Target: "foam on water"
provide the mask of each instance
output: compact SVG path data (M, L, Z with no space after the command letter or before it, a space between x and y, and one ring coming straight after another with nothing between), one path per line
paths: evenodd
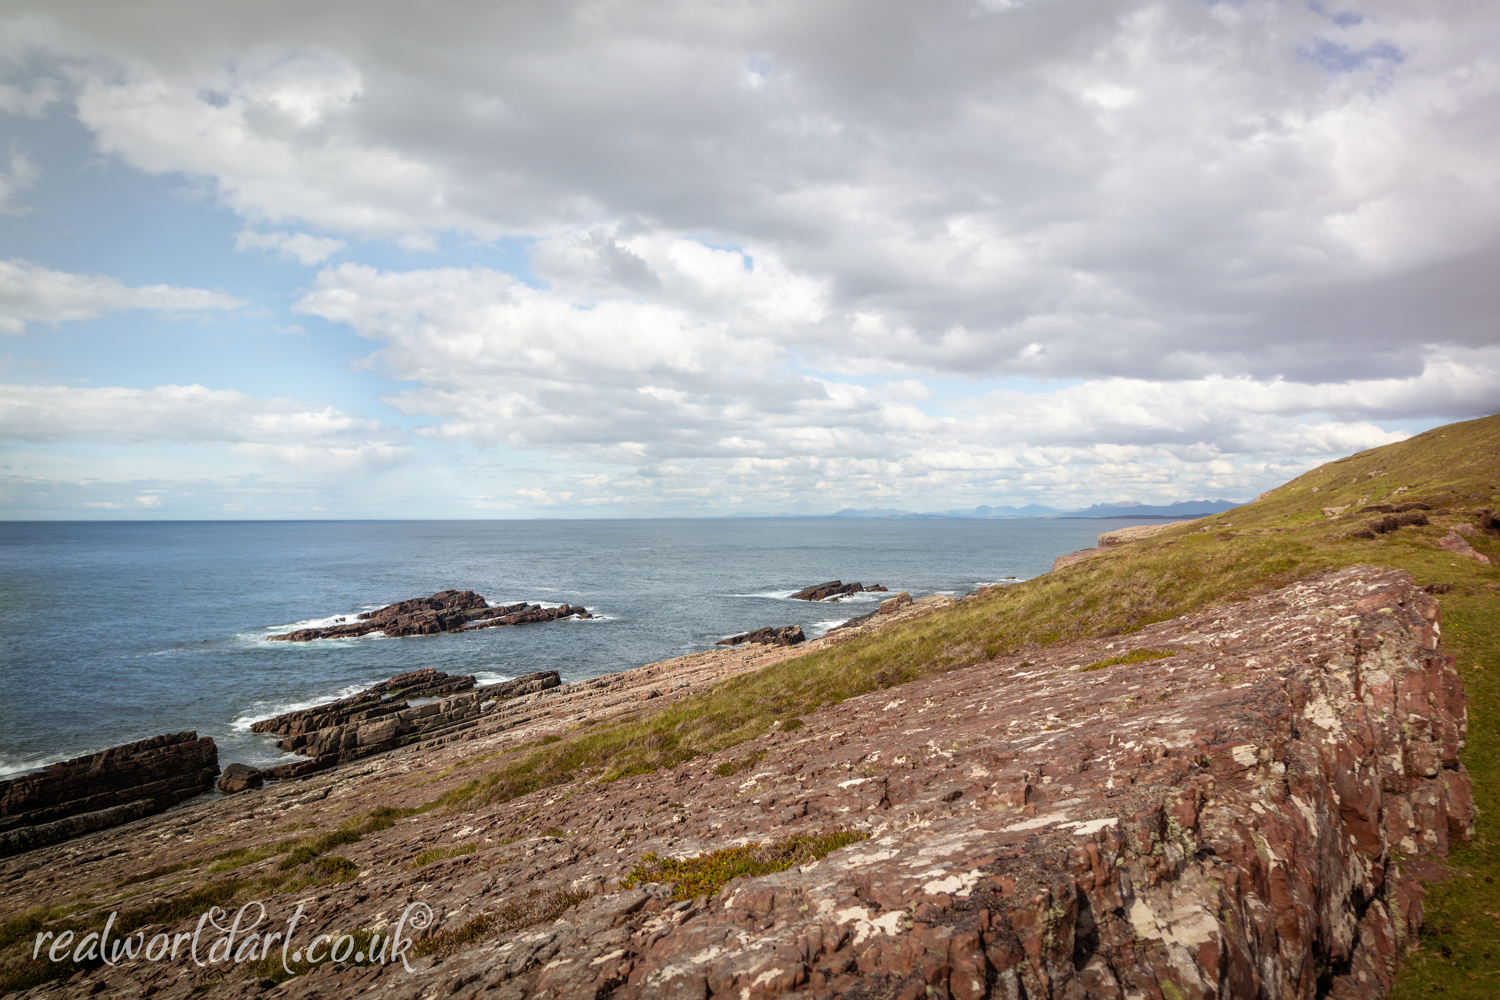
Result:
M515 675L492 671L476 671L473 675L476 679L476 687L483 687L515 679Z
M98 748L93 750L88 750L77 753L55 754L32 760L19 760L8 755L0 754L0 777L8 777L42 769L51 764L79 757L88 756L106 748Z
M377 680L367 683L348 686L331 695L321 696L306 700L280 703L257 702L249 710L231 723L231 728L238 732L249 732L253 723L287 713L305 710L353 696L381 681Z
M804 634L810 639L819 638L833 628L843 624L856 615L844 618L817 622L804 626Z

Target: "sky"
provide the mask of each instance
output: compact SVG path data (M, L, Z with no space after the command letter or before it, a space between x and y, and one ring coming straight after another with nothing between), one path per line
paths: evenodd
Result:
M359 3L9 0L0 13L0 519L656 517L877 507L916 510L1252 497L1326 460L1500 408L1500 9L1494 2L1150 2L1146 0L756 0Z

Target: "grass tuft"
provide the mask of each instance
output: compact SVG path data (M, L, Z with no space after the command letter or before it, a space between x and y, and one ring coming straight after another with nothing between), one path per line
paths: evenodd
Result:
M675 882L674 899L685 900L716 894L732 879L743 876L756 877L786 870L796 865L808 864L841 847L868 839L868 834L855 831L838 831L820 835L799 835L769 844L754 843L707 853L684 859L663 858L653 851L645 854L620 883L622 888L631 888L643 882Z
M1176 655L1178 651L1172 650L1138 649L1093 663L1086 666L1079 668L1079 672L1095 671L1104 669L1111 666L1141 662L1166 658Z

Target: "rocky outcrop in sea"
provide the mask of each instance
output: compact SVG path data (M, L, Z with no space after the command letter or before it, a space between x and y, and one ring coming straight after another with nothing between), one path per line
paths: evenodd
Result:
M879 584L873 584L867 587L858 582L846 584L839 580L834 580L804 588L790 595L790 599L810 601L836 601L843 597L862 592L887 592L887 588Z
M549 608L524 602L502 606L491 606L484 597L472 591L446 590L428 597L405 600L374 611L359 614L354 622L323 627L302 629L266 637L267 641L305 642L319 639L356 637L378 631L389 637L438 634L476 629L547 622L570 618L592 618L591 614L581 606L564 605Z
M345 763L386 752L413 741L428 740L475 726L481 715L502 701L555 688L562 682L557 671L541 671L474 690L473 676L454 676L427 668L397 676L347 699L258 721L252 725L252 731L282 736L276 747L310 759L264 769L262 776L274 779L301 777ZM414 706L410 701L449 695Z

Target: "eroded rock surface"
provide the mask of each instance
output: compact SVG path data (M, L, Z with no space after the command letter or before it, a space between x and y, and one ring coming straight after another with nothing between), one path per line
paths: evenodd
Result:
M311 758L306 761L272 767L262 773L267 777L282 779L298 777L391 750L414 741L434 739L478 726L483 714L501 702L559 686L562 680L556 671L541 671L472 691L475 677L448 675L429 667L390 679L348 699L254 723L251 731L283 735L276 747ZM409 700L455 691L452 696L413 707Z
M216 745L211 737L198 737L194 731L157 736L51 765L39 772L0 783L0 855L14 854L162 811L212 788L219 771Z
M417 814L338 849L360 872L352 880L265 901L280 922L301 902L313 932L390 928L411 901L429 904L452 947L402 967L331 963L276 986L234 968L132 965L94 970L36 989L35 996L206 993L211 996L606 998L705 996L1131 998L1384 997L1400 950L1421 923L1420 891L1394 857L1442 856L1452 839L1470 836L1473 810L1460 754L1466 727L1461 682L1440 648L1437 603L1398 571L1360 567L1109 639L1061 644L851 699L804 717L804 724L656 774L546 789L503 804ZM53 847L0 866L13 906L45 902L55 883L114 878L191 853L194 838L213 841L209 852L270 841L291 820L333 830L378 803L414 806L482 772L482 760L588 715L637 710L636 693L697 683L753 659L751 650L718 650L654 668L526 696L455 741L402 748L376 760L134 824L123 856L72 860ZM619 891L618 882L648 850L676 857L837 828L870 836L799 870L730 882L718 895L676 902L668 885ZM466 930L566 892L583 898L554 921L466 936ZM763 662L800 655L800 648L755 647ZM1170 655L1104 666L1134 649ZM238 874L246 879L276 868L272 857ZM163 895L189 891L163 879Z

